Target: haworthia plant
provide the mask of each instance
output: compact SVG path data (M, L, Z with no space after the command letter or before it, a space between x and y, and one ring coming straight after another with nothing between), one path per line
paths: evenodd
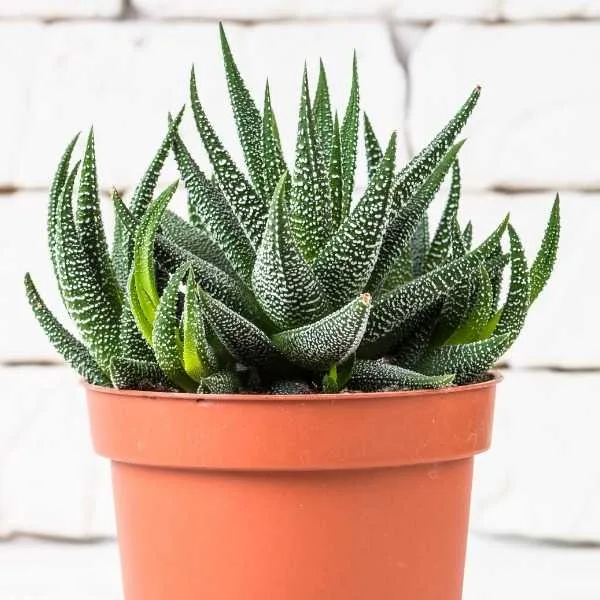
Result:
M54 317L27 274L24 287L35 317L61 355L88 383L119 388L223 394L246 392L281 394L437 388L479 381L518 337L529 309L547 283L556 260L560 228L559 200L555 201L539 251L529 267L519 235L507 218L481 243L473 243L473 224L458 221L461 181L458 160L462 142L456 142L481 93L477 87L435 138L403 168L397 170L395 133L383 149L369 117L363 112L363 141L359 144L361 116L357 56L353 58L349 100L339 113L333 105L324 63L320 62L314 95L307 66L302 75L295 157L285 158L268 83L259 106L234 58L234 49L221 26L219 32L230 101L246 165L237 165L225 147L201 103L201 90L193 70L190 85L191 111L213 170L204 173L178 133L183 111L171 118L155 155L128 204L114 192L115 233L110 253L102 220L93 133L88 136L81 163L71 164L78 138L72 139L60 160L50 191L48 215L49 249L61 297L80 334L80 340ZM158 190L161 171L171 151L183 182ZM428 211L445 179L449 179L449 193L438 224L431 223ZM367 183L362 195L354 192L358 147L366 152ZM169 211L169 200L181 191L187 194L188 219ZM508 290L502 293L505 270Z

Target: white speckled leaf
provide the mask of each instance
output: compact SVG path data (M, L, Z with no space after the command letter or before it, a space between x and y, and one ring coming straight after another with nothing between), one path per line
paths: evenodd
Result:
M522 243L515 229L509 224L508 230L510 241L511 267L511 279L506 302L503 308L501 316L493 335L508 335L510 345L514 342L520 333L524 324L530 304L530 284L528 267Z
M321 144L325 159L327 162L331 152L333 129L333 123L330 96L326 72L322 58L319 65L319 77L313 105L313 112L316 131Z
M169 120L167 133L140 182L136 188L133 194L130 206L130 211L133 216L137 223L142 217L153 198L159 177L172 144L173 138L176 134L183 115L184 109L182 108L175 118Z
M82 163L79 190L75 217L77 230L82 247L92 268L95 273L107 299L112 303L115 311L120 312L123 299L122 293L118 285L115 272L108 249L102 218L98 188L93 130L90 130Z
M193 270L189 270L188 275L182 321L182 335L183 339L182 352L182 360L185 371L191 378L198 382L203 378L208 376L218 368L216 356L206 337L202 313L200 307Z
M197 389L197 393L206 394L224 394L237 393L240 389L240 383L239 378L234 371L220 371L201 379Z
M26 294L35 317L55 349L74 370L88 382L97 385L110 385L110 381L85 346L78 340L59 322L48 308L40 296L29 274L25 274L25 282Z
M263 118L263 135L262 139L263 157L265 168L265 190L269 202L272 197L278 182L281 177L287 170L282 150L279 132L276 120L271 103L269 84L267 83L265 88Z
M136 226L152 200L160 174L163 167L171 145L173 135L175 134L183 116L183 108L174 120L170 120L168 130L156 153L135 190L130 205L130 210ZM125 287L130 273L133 257L133 239L128 240L122 229L121 221L116 221L113 240L112 257L117 279L121 287Z
M172 387L168 380L155 362L146 361L123 357L112 357L110 368L110 373L112 384L115 388L124 389L162 391L171 391Z
M459 282L468 277L502 236L507 224L506 219L490 237L477 248L465 256L446 263L437 269L411 281L378 299L373 308L365 337L365 343L372 343L387 335L391 334L406 323L408 319L434 302Z
M328 307L324 294L310 267L304 260L296 246L289 226L286 205L286 194L287 174L283 174L280 180L274 194L264 237L258 251L252 277L252 285L258 301L265 312L280 330L298 327L317 320L326 314Z
M473 378L477 377L492 367L510 346L509 335L495 335L485 340L468 344L446 345L433 350L419 366L419 370L430 375L436 375L451 372L456 374L456 383L467 383Z
M235 277L235 273L226 257L219 246L213 240L206 231L199 229L170 210L166 210L162 217L161 228L163 235L169 239L175 244L196 256L212 264L231 275Z
M156 313L152 335L152 345L158 364L170 382L180 389L187 392L194 392L197 388L197 383L186 373L182 358L182 348L183 344L181 339L177 309L179 287L190 267L187 263L179 267L171 276L162 294Z
M459 142L450 149L437 164L430 174L424 180L415 194L395 215L392 210L392 219L383 240L377 262L370 278L368 289L374 292L378 290L392 267L403 252L407 248L423 216L436 194L462 146L464 142Z
M427 146L416 155L402 170L397 177L395 200L398 209L407 199L411 198L417 189L432 172L454 142L457 136L464 126L476 105L480 95L480 88L476 87L466 101L452 118Z
M158 235L155 247L156 260L160 267L170 273L176 270L181 264L188 263L192 266L196 279L201 287L210 294L227 305L234 310L243 314L249 318L259 321L264 317L257 307L250 290L240 281L230 276L216 267L176 245L162 235Z
M355 363L349 384L351 388L369 392L409 389L431 389L440 388L450 385L454 378L453 374L429 376L379 360L359 360Z
M282 332L272 336L273 343L290 361L307 369L318 371L327 371L332 365L344 362L355 352L362 339L366 328L371 306L370 295L362 294L346 305L316 322L306 326Z
M221 44L229 93L241 145L244 153L246 165L255 189L259 191L264 201L268 202L270 197L267 193L265 185L265 167L261 150L262 140L262 121L260 113L245 84L233 57L223 26L219 24Z
M350 206L354 187L358 138L359 118L360 113L359 100L359 90L357 58L354 52L352 71L352 79L350 95L342 123L341 130L341 141L342 173L343 181L342 185L343 193L343 205L346 207L345 212L347 213Z
M191 221L204 228L219 247L238 275L248 281L255 258L255 253L251 242L239 221L234 210L218 187L213 182L209 181L193 159L180 137L176 135L173 140L173 146L177 165L188 193L188 204Z
M205 315L212 329L221 342L232 356L243 364L268 366L273 369L280 363L282 358L266 334L251 322L213 297L201 291L200 300Z
M329 180L333 229L336 230L347 216L346 208L343 201L342 178L341 147L340 131L338 116L336 112L335 116L331 144L329 167Z
M475 342L484 339L484 334L485 328L495 311L493 292L489 276L485 267L481 264L477 282L477 286L475 300L472 308L466 320L449 338L446 343L451 344L461 344Z
M326 242L332 228L329 184L327 178L327 170L321 146L317 136L310 101L307 73L305 65L302 84L295 166L290 205L291 225L298 247L307 261L312 262Z
M74 182L79 162L72 171L65 185L56 208L56 249L57 275L65 306L80 332L85 343L104 372L108 371L111 356L118 354L119 313L107 297L87 256L81 245L77 232L72 211L72 195Z
M531 287L530 302L533 303L545 286L551 274L555 264L559 241L560 233L560 202L558 194L557 194L545 232L540 249L531 267L530 278Z
M396 145L396 137L392 135L384 157L379 166L376 174L371 180L364 195L344 221L336 233L332 235L314 263L314 272L321 283L326 294L334 306L339 307L364 290L377 259L388 221L390 201L390 186L393 175Z
M412 268L413 276L417 277L421 275L425 272L425 264L426 256L429 250L430 240L429 219L427 213L424 213L420 220L414 233L411 239L410 245Z
M47 218L48 240L48 246L52 264L55 275L58 279L58 269L56 257L57 239L58 233L56 225L57 223L57 207L59 203L61 195L69 174L69 165L73 151L80 134L77 134L68 145L61 158L53 179L49 195L48 213Z
M382 150L371 123L366 113L364 113L364 134L365 150L366 154L369 179L373 177L383 156Z
M238 219L253 247L257 248L261 240L267 215L267 204L261 196L252 186L245 176L238 168L216 134L206 115L199 98L194 70L192 70L190 82L190 89L192 108L197 129L200 135L218 180L219 185L228 201L233 208Z
M429 271L437 267L448 257L450 250L452 238L452 230L454 219L456 218L459 205L461 186L460 170L458 160L455 160L452 165L452 177L450 189L447 202L443 212L435 234L431 242L425 262L425 272ZM465 240L465 245L470 249L470 243L467 245Z

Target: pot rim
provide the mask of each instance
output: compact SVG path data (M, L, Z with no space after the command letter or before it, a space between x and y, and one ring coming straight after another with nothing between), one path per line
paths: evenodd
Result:
M248 403L265 402L326 402L330 403L342 400L363 400L367 399L380 400L393 397L403 399L419 396L448 395L496 386L505 378L497 368L486 373L490 376L486 381L463 385L448 386L443 388L369 392L312 393L302 394L243 394L239 393L219 394L202 394L182 392L166 392L146 390L128 390L91 384L81 379L81 384L84 388L104 394L164 400L175 400L199 402L225 402L229 403L238 402Z

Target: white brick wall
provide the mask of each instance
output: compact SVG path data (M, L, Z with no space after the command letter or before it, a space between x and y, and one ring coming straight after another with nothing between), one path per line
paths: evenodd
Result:
M600 0L404 0L298 1L119 0L7 0L0 3L0 61L0 228L0 381L5 395L0 410L0 536L17 531L84 537L113 533L106 466L91 455L80 389L64 367L9 366L57 359L23 302L22 275L30 269L45 298L64 319L46 256L45 221L47 187L62 149L74 132L95 125L101 185L132 190L164 133L166 114L186 103L189 66L195 62L203 102L234 157L241 158L225 90L215 20L225 19L233 50L253 92L261 103L265 76L269 75L273 98L288 158L293 152L301 68L306 56L313 76L321 55L328 67L335 103L342 109L348 92L352 49L358 49L362 103L382 139L394 128L400 133L400 161L430 138L478 82L484 86L481 103L465 134L470 139L463 152L464 197L463 217L472 218L481 237L509 210L532 256L541 235L555 191L562 191L564 231L556 277L530 314L526 331L507 357L510 367L499 400L495 450L479 462L473 526L478 531L600 542L600 524L592 509L600 500L600 471L591 457L598 455L593 426L600 417L600 406L596 401L600 368L597 265L600 212L600 116L600 85L596 65L600 50ZM183 124L184 135L198 156L203 157L189 113ZM171 164L163 181L177 177ZM364 182L364 161L361 157L359 184ZM552 366L566 370L566 374L551 373Z

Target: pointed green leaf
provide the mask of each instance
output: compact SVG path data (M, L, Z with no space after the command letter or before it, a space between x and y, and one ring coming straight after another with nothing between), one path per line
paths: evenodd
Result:
M413 268L413 274L416 278L425 272L425 263L426 257L429 251L430 242L429 223L427 212L425 213L419 222L411 240L411 260Z
M354 53L353 61L351 91L341 129L342 182L343 186L343 203L346 208L344 212L347 213L350 206L354 184L358 138L359 118L360 111L359 102L359 89L357 60L356 53Z
M489 276L485 267L481 265L477 284L478 282L473 308L465 321L449 338L446 342L448 344L461 344L475 342L484 339L484 331L487 324L492 317L495 311L494 300L492 286Z
M118 344L120 311L110 302L95 270L82 246L77 232L72 209L72 192L78 165L76 165L66 182L56 208L56 248L57 276L65 305L71 317L81 333L83 340L102 369L108 371L111 356L118 354Z
M239 378L234 371L219 371L201 379L196 393L203 394L229 394L239 392L241 385Z
M263 156L265 167L265 189L267 200L271 199L280 178L287 170L282 150L278 127L272 107L271 102L269 86L268 81L265 90L263 118L263 136L262 140Z
M128 280L127 294L132 317L133 317L139 333L141 333L147 345L151 346L152 340L152 330L155 317L156 307L147 296L146 292L142 289L138 289L136 282L135 272L133 269ZM135 336L129 328L130 324L127 315L120 323L120 343L125 338L132 340L135 344ZM143 353L143 345L140 349Z
M257 255L252 277L252 285L258 301L265 312L279 329L290 329L318 320L326 314L328 307L321 287L310 267L304 260L296 247L288 221L286 202L286 193L287 174L283 174L274 195L265 233Z
M52 264L56 277L58 269L56 257L57 239L57 207L66 182L69 174L69 165L73 151L80 134L78 133L71 141L68 145L61 158L51 185L49 197L48 214L47 218L48 224L48 245Z
M167 133L140 182L134 191L130 206L130 211L137 223L140 220L146 211L153 198L160 174L171 146L173 138L176 134L183 116L184 108L169 122Z
M410 249L405 249L396 260L396 261L389 270L380 290L380 294L384 294L395 289L399 286L405 284L413 278L412 259Z
M155 358L153 352L146 339L151 339L151 328L144 318L140 307L135 307L145 328L146 337L143 335L133 314L131 307L127 301L123 306L120 318L119 331L119 355L134 360L138 360L144 362L155 362ZM137 300L137 291L134 298ZM128 298L129 300L130 294L128 289Z
M393 352L395 363L409 369L415 369L431 343L434 332L438 323L441 303L442 302L438 301L413 317L405 335Z
M187 392L195 392L198 384L186 373L182 359L182 342L179 327L179 319L177 315L177 310L179 286L191 266L184 264L176 272L172 274L159 302L153 327L152 336L152 346L159 366L170 382L180 389Z
M333 129L333 122L329 90L325 68L321 58L319 68L319 77L313 108L313 112L316 131L320 141L326 162L331 154Z
M328 373L323 378L322 388L324 393L336 393L342 391L347 385L352 373L356 359L355 353L347 359L347 360L340 364L335 364L331 366Z
M271 342L267 335L251 322L210 295L200 291L200 300L205 315L212 329L220 341L234 358L243 364L276 367L281 361L281 356Z
M451 384L454 378L452 374L446 375L429 376L419 373L379 360L358 360L354 367L350 384L353 389L370 392L409 389L435 389L445 387Z
M193 270L190 270L188 274L186 294L182 318L182 334L183 338L182 355L185 372L194 380L199 382L203 378L208 376L218 368L217 360L214 352L207 341Z
M530 286L529 273L524 251L521 241L517 233L510 224L508 228L510 241L511 265L511 277L507 300L502 310L502 314L494 333L496 335L508 335L508 341L511 345L521 332L530 304Z
M110 370L111 381L113 386L118 389L125 389L157 391L171 391L172 387L169 382L156 363L124 357L115 356L111 359Z
M160 173L163 167L171 145L173 136L176 132L183 116L183 108L178 114L175 119L170 121L167 133L146 171L142 179L134 191L130 206L130 211L136 224L138 223L153 197ZM117 278L121 286L124 287L129 278L133 257L133 238L128 239L122 228L121 222L118 220L115 225L112 256Z
M374 175L383 156L382 150L367 114L364 112L364 137L369 179Z
M545 232L540 249L532 265L530 275L531 288L530 303L533 303L545 286L551 274L555 264L558 247L560 232L560 202L558 194L557 194Z
M312 262L326 242L332 226L331 217L330 194L324 157L316 133L310 102L306 65L303 76L294 177L291 196L290 209L292 230L298 245L304 257L308 262Z
M242 282L233 278L213 265L178 246L160 234L155 244L156 261L161 268L169 274L185 263L189 263L193 268L195 277L201 287L216 298L228 305L229 307L262 324L265 318L256 305L256 303L249 290Z
M477 86L466 101L452 118L427 146L416 155L402 170L397 177L397 181L395 197L395 203L397 207L401 207L405 200L411 198L417 189L432 172L451 146L470 116L479 98L481 89Z
M187 221L186 221L170 210L166 210L162 217L161 228L163 235L185 250L206 261L212 264L231 275L235 274L229 262L221 249L206 232L200 230Z
M122 293L118 285L115 272L108 249L102 218L98 188L93 128L89 133L82 165L76 212L76 225L81 245L94 272L98 279L99 285L103 288L105 297L111 302L115 311L120 312L123 298Z
M255 253L251 243L240 223L234 210L220 190L213 182L209 181L193 159L179 136L175 135L173 139L173 148L178 167L188 193L188 204L192 223L205 229L221 250L238 275L248 281L255 258Z
M112 197L111 196L115 213L115 220L121 223L124 235L133 238L135 234L136 227L136 223L131 213L123 201L121 196L117 190L113 188Z
M73 367L78 374L91 384L109 386L110 382L87 348L68 331L60 323L48 308L40 296L29 274L25 274L25 281L26 294L34 315L51 343L64 360Z
M465 383L475 376L479 376L492 367L510 346L509 335L495 335L488 339L468 344L446 345L433 350L421 364L419 368L425 373L432 375L451 372L456 373L456 383Z
M273 344L287 357L294 363L311 370L322 371L328 370L332 365L343 362L351 356L356 350L361 341L366 328L371 306L370 296L362 293L358 298L320 320L309 325L279 333L272 337Z
M384 157L375 175L371 180L364 195L336 232L330 238L314 264L314 272L321 283L328 297L334 305L339 307L364 290L376 262L388 221L390 196L390 186L393 175L396 144L396 137L392 135Z
M234 59L221 22L219 26L221 44L230 99L237 127L239 139L243 150L247 167L255 189L259 191L266 202L271 197L266 194L264 177L265 167L261 151L262 135L262 121L260 113L245 84Z
M448 257L451 247L453 222L456 218L459 205L461 185L460 170L458 160L455 160L452 165L452 179L448 199L437 229L430 246L425 263L425 273L437 267ZM470 241L467 247L470 248Z
M245 176L238 168L216 134L206 115L199 98L194 70L192 69L190 84L190 89L192 108L197 129L201 137L217 178L220 187L236 215L253 247L257 248L262 237L267 215L267 204L260 194L254 189Z
M159 295L156 283L154 252L154 245L158 229L163 215L179 184L175 182L162 192L158 197L149 204L146 211L143 215L137 228L134 242L133 273L134 286L130 288L130 294L135 290L139 304L149 325L153 326L157 307L159 303ZM138 318L137 312L132 304L134 317ZM130 302L133 301L130 295Z
M126 259L129 249L133 247L133 241L135 234L136 224L135 220L116 189L113 189L112 196L113 206L115 213L112 254L112 259L115 271L115 275L119 286L123 291L127 289L129 273L128 259Z
M466 247L469 251L472 247L473 235L473 228L472 223L470 220L465 227L464 232L463 230L462 236Z
M439 323L433 340L437 344L442 344L458 328L466 321L475 304L475 282L479 272L478 268L471 277L463 278L448 291L444 300ZM463 239L461 229L455 217L452 228L451 254L453 259L461 258L467 255L468 251Z
M393 219L386 232L376 265L371 276L368 289L376 291L397 259L408 246L417 228L419 223L436 194L453 163L464 142L459 142L446 153L422 184L413 198L403 206Z
M500 298L502 290L502 286L504 270L510 261L510 253L504 253L501 245L499 242L492 250L492 251L485 261L485 267L490 278L490 282L492 287L493 305L496 310L499 306Z
M436 301L451 288L461 281L469 277L471 273L500 239L507 225L506 219L490 237L477 248L465 256L456 259L402 286L380 298L375 304L371 313L371 319L365 335L365 343L371 343L391 334L405 325L411 317Z
M341 146L340 132L338 115L336 113L333 127L329 166L329 180L333 230L336 230L347 216L343 202L342 179Z

